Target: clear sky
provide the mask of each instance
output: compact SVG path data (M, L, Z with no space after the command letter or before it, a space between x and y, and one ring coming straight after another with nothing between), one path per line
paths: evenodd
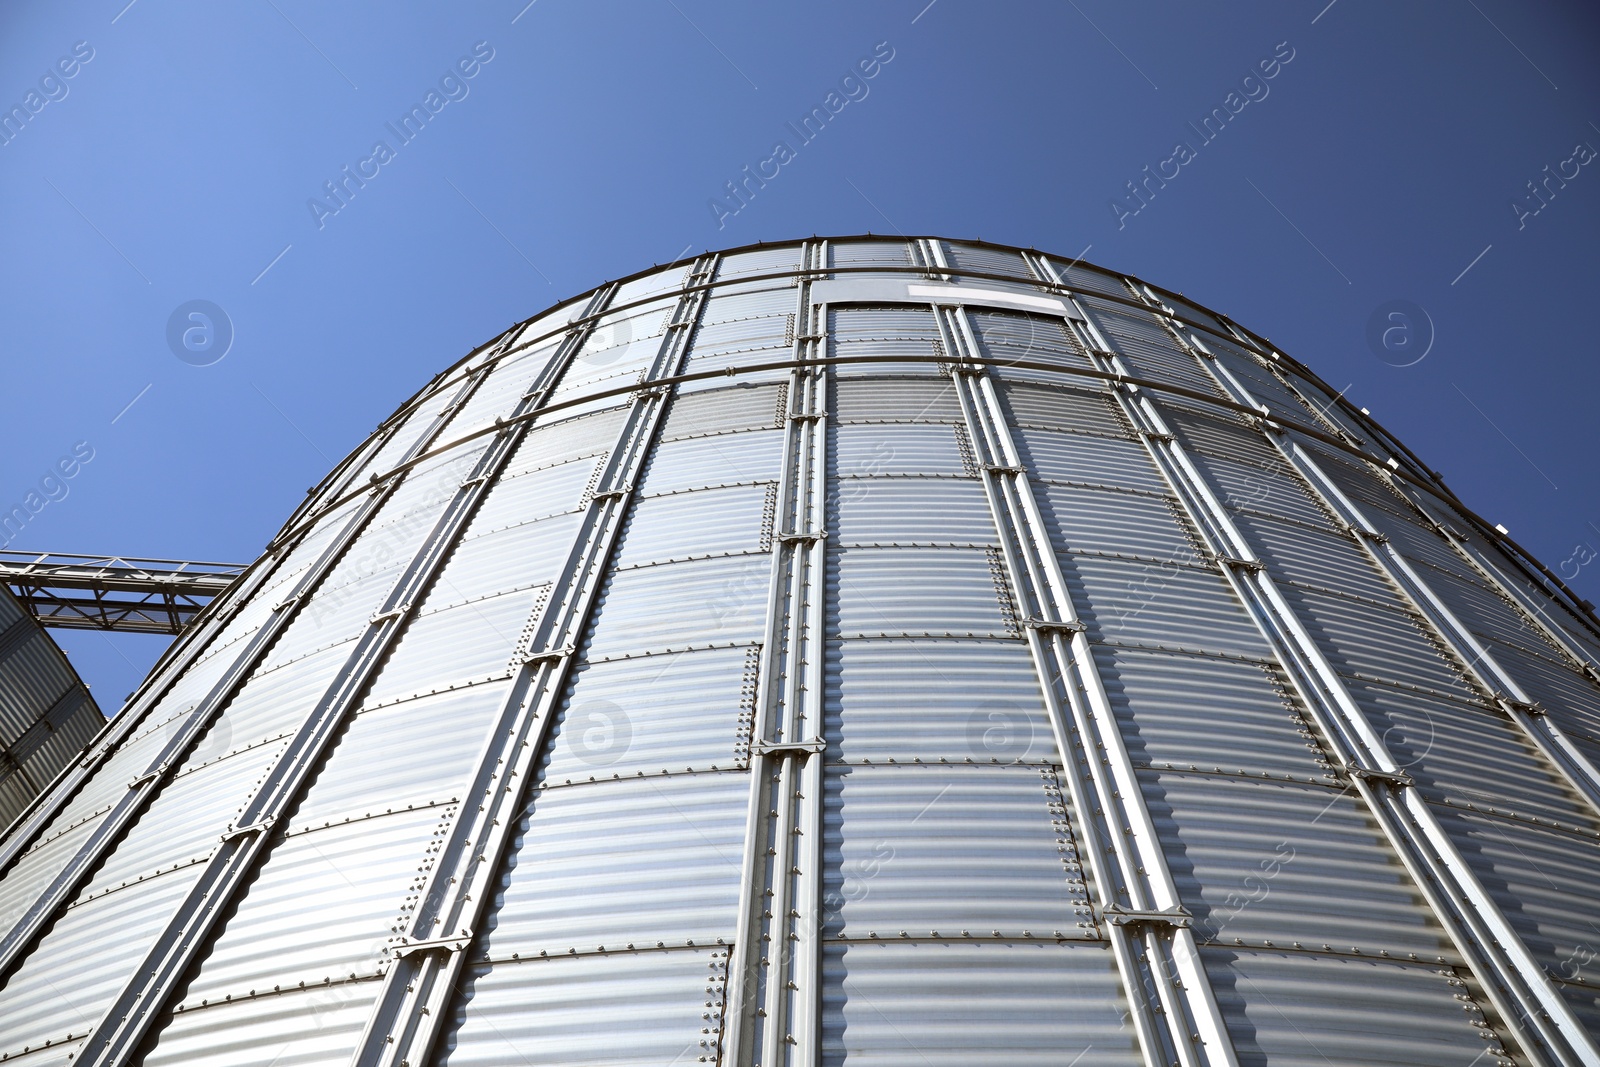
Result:
M316 480L431 375L511 323L606 280L701 249L817 234L872 232L977 237L1077 255L1188 294L1262 333L1376 415L1473 505L1600 602L1600 475L1596 469L1596 249L1600 219L1600 15L1594 5L1491 0L1121 3L940 0L786 4L699 0L473 0L457 4L319 4L304 0L11 0L0 7L0 226L6 253L0 260L0 511L20 501L74 446L93 450L10 547L250 562ZM56 632L107 710L114 710L164 645L163 639ZM723 187L772 157L778 140L793 154L742 206ZM224 332L183 334L191 301L210 301L231 323L231 346L215 363ZM833 93L837 115L806 144L789 128ZM429 116L418 133L398 128L416 104ZM333 200L324 184L366 174ZM877 51L873 77L844 80Z

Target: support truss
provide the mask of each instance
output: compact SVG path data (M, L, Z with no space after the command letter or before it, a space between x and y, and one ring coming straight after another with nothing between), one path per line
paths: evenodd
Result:
M211 600L229 588L245 568L236 564L165 560L0 550L0 578L41 625L48 627L178 635Z

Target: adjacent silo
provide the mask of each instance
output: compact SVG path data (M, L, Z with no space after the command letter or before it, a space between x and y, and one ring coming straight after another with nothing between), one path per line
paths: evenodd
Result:
M6 587L0 584L0 831L11 824L40 792L72 761L105 725L105 719L61 651Z
M1589 611L1516 546L1468 512L1414 456L1300 365L1224 317L1147 284L1046 254L973 242L865 237L740 248L611 283L515 327L436 378L315 489L257 564L211 606L72 773L0 845L0 1059L23 1064L836 1064L860 1065L1598 1064L1600 633Z

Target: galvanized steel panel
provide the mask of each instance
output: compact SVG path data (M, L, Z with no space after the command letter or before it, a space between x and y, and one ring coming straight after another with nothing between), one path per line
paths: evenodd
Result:
M550 417L537 419L508 463L501 479L508 479L579 459L602 456L608 453L614 442L627 410L625 400L618 400L612 408L578 417L562 412Z
M1046 483L1037 495L1058 552L1092 552L1144 557L1162 560L1187 557L1193 542L1174 500L1167 496Z
M348 1062L377 992L377 983L370 981L269 993L262 989L257 996L188 1009L174 1016L160 1032L157 1044L141 1062L146 1067L300 1067L340 1067Z
M1384 600L1358 600L1329 591L1285 582L1278 585L1284 597L1336 669L1358 675L1424 687L1469 700L1477 694L1466 683L1457 662L1447 659L1423 627L1421 618L1403 609L1397 598Z
M558 347L552 343L502 358L451 418L444 433L447 440L459 438L491 424L494 418L509 414L549 362Z
M212 759L204 765L180 774L165 784L149 807L125 833L77 897L79 901L120 888L155 873L186 865L213 852L223 831L231 827L240 799L252 793L264 769L277 754L278 745L270 743Z
M625 319L607 325L608 329L620 332L601 337L593 333L562 375L551 395L552 402L567 403L582 397L638 383L638 375L654 360L661 347L662 341L658 333L652 332L658 313L648 324L642 323L638 327L644 334L619 343L606 344L607 341L617 341L623 331L631 328L631 320Z
M510 587L540 585L554 580L563 564L580 521L580 514L568 513L519 524L481 535L464 538L451 556L425 601L425 608L433 606L434 602L457 603L479 599Z
M1499 1044L1492 1031L1481 1029L1482 1013L1471 1004L1461 980L1446 970L1377 960L1319 957L1277 952L1233 952L1217 949L1203 955L1242 1064L1269 1064L1273 1067L1326 1067L1330 1064L1360 1064L1375 1067L1454 1067L1496 1061Z
M1254 622L1234 597L1220 573L1191 563L1188 549L1179 549L1165 561L1136 561L1086 555L1063 556L1061 565L1075 604L1094 637L1103 641L1159 648L1215 652L1266 660L1271 653Z
M466 536L469 540L492 532L573 512L580 506L601 461L591 457L584 457L501 480L487 495L468 527Z
M646 497L638 501L632 511L615 554L615 567L621 568L728 553L760 552L769 549L776 496L776 485L760 484L719 488L711 488L660 496Z
M829 534L841 545L907 545L911 544L982 545L994 543L997 537L986 496L980 483L970 478L875 478L843 479L836 496L830 499Z
M785 413L783 398L786 394L776 386L759 386L724 388L677 397L668 409L661 431L661 440L665 442L681 438L782 426Z
M438 544L437 569L353 689L261 854L217 908L181 982L156 986L152 1063L350 1063L383 983L428 969L458 986L439 1013L399 1021L441 1030L436 1063L732 1062L723 1038L730 954L821 1010L783 1048L813 1064L1137 1064L1168 1055L1138 1048L1131 1001L1108 942L1174 944L1153 918L1115 927L1102 914L1125 890L1093 884L1077 863L1103 855L1160 898L1166 870L1193 919L1239 1063L1451 1063L1496 1055L1448 939L1387 842L1416 828L1370 811L1333 765L1351 757L1318 726L1262 628L1303 626L1411 784L1414 818L1437 820L1581 1020L1600 1017L1573 970L1592 948L1600 818L1517 726L1460 676L1471 650L1451 650L1278 450L1305 449L1576 744L1600 757L1600 689L1419 516L1376 465L1296 431L1275 439L1224 404L1148 391L1222 509L1208 519L1238 529L1295 617L1277 620L1261 576L1211 556L1239 551L1191 525L1187 467L1157 470L1162 434L1141 441L1110 383L1091 377L1081 337L1018 296L1047 300L1019 249L940 241L949 266L910 270L909 242L871 239L764 247L641 275L601 301L569 301L529 324L346 551L249 677L0 988L0 1057L61 1062L119 993L210 852L373 624L372 614L491 441L450 442L511 412L555 352L575 349L553 399L524 436L473 515ZM302 511L310 532L0 879L0 921L15 922L362 505L367 476L387 474L500 343L476 351L356 453L340 508ZM1057 261L1133 372L1221 399L1210 369L1230 369L1278 420L1314 424L1295 388L1347 425L1354 416L1283 359L1269 366L1232 341L1201 337L1221 362L1205 363L1172 335L1119 275ZM949 368L905 357L943 354L931 304L960 303L984 357L1061 366L987 370L1024 469L982 471ZM1012 585L1041 581L1042 558L1012 576L990 501L1013 537L1012 492L1037 499L1093 663L1054 658L1054 636L1027 628ZM385 958L423 892L455 880L476 938L460 954ZM1600 642L1444 499L1407 487L1594 656ZM693 312L683 366L718 372L657 394L634 388L670 321ZM761 962L766 888L794 907L798 949ZM590 499L625 426L640 431L618 503ZM1182 1040L1207 1027L1204 985L1175 991L1193 1018L1142 1016ZM34 726L24 743L57 756L88 735L61 703L56 731ZM877 280L802 281L800 263L868 266ZM545 596L580 613L530 648ZM1089 796L1106 810L1073 811L1071 779L1101 759ZM0 704L0 737L11 742L38 714ZM480 813L470 784L488 779L509 806ZM794 354L892 359L791 369ZM66 685L37 654L11 677ZM1145 841L1136 799L1115 794L1136 779L1156 832ZM820 498L824 516L788 516L779 503ZM1498 968L1518 965L1511 943L1483 947ZM1076 748L1079 729L1104 731L1098 754ZM1177 313L1222 331L1221 319L1183 303ZM595 554L575 576L564 573L574 549ZM1345 711L1316 695L1318 716Z
M1595 815L1558 776L1553 767L1500 709L1452 701L1430 694L1354 680L1347 684L1402 769L1433 795L1459 802L1600 831Z
M224 710L214 729L219 737L225 734L235 747L267 739L280 737L297 726L314 707L339 669L344 665L355 643L352 639L271 671L254 673Z
M1508 921L1542 965L1556 974L1571 960L1594 952L1600 938L1600 919L1592 908L1573 908L1574 900L1594 900L1595 887L1600 884L1600 844L1593 833L1578 833L1537 826L1480 811L1462 811L1458 807L1440 817L1469 864L1475 868L1485 889L1496 899Z
M835 383L829 414L842 423L895 423L900 422L961 423L963 419L957 396L948 380L921 380L853 378Z
M1133 295L1127 283L1119 276L1091 265L1074 260L1070 261L1051 259L1057 274L1068 288L1080 292L1102 293L1130 300Z
M0 877L0 928L7 930L28 910L34 900L47 886L93 831L98 820L80 821L57 828L53 827Z
M687 262L669 266L623 283L619 287L611 302L612 306L624 307L650 297L677 291L688 283L689 264ZM568 306L573 307L575 313L583 306L579 300L574 300Z
M1062 318L995 311L974 310L967 313L978 343L980 355L1006 364L1020 361L1039 362L1067 367L1090 368L1092 364Z
M1087 895L1072 826L1052 767L982 765L832 766L825 776L823 843L823 937L856 940L899 937L1040 937L1094 939L1099 936Z
M1188 653L1157 651L1100 645L1095 648L1096 664L1132 759L1170 767L1239 772L1305 780L1324 777L1329 771L1324 753L1283 680L1261 664Z
M1348 535L1262 515L1251 509L1235 512L1234 520L1274 578L1337 591L1371 600L1393 603L1396 589L1379 571L1369 555Z
M641 491L653 495L724 484L733 484L776 479L781 464L783 433L777 429L761 429L694 439L679 440L658 445L651 457L640 485Z
M480 599L419 615L411 623L371 688L367 701L374 704L415 693L508 673L512 654L533 611L548 586L540 585Z
M846 1064L894 1067L1128 1067L1141 1063L1132 1026L1125 1022L1127 1007L1108 947L1090 944L1041 942L901 942L896 940L837 943L825 947L821 1062L828 1067Z
M723 993L719 978L726 970L726 952L696 948L671 951L638 951L560 959L502 960L472 968L434 1059L437 1067L502 1067L507 1064L536 1063L543 1067L586 1067L593 1064L681 1064L715 1060Z
M997 551L981 549L876 548L852 547L830 553L828 591L830 636L1018 637L1021 632Z
M707 301L700 321L702 330L714 325L733 321L777 317L780 336L784 329L786 318L794 313L796 306L796 296L793 287L784 287L723 296L714 291Z
M891 425L844 424L830 426L829 457L835 478L856 479L878 475L933 474L976 477L978 473L969 442L965 440L964 431L952 425ZM839 493L865 491L860 483L839 486Z
M799 270L802 264L798 245L792 243L755 250L728 254L721 257L715 278L718 281L759 274L773 274ZM768 282L769 285L782 283Z
M974 639L857 639L828 642L824 664L825 706L824 730L830 758L853 762L1060 762L1029 651L1023 642ZM907 708L917 709L915 718L907 718Z
M843 267L866 267L870 266L905 267L912 266L908 242L901 240L846 240L827 241L828 265ZM870 275L846 274L839 277L861 277Z
M1252 946L1302 944L1308 949L1375 955L1416 953L1427 960L1456 954L1372 820L1348 789L1228 775L1151 770L1141 773L1142 787L1182 896L1203 938L1228 943L1237 938Z
M406 891L420 864L426 861L445 812L437 809L403 810L389 815L381 808L370 817L358 812L355 821L293 832L277 842L182 995L185 1006L284 987L311 986L376 973L395 941L394 924L413 905ZM328 902L314 911L304 907L309 896Z
M105 719L65 657L4 586L0 584L0 834L106 724Z
M190 866L145 880L136 887L109 893L65 911L0 990L0 1055L72 1036L82 1037L121 988L126 976L142 959L152 940L189 888L199 869Z
M1116 438L1022 427L1013 431L1019 447L1027 459L1029 467L1041 481L1138 490L1154 493L1166 493L1170 490L1142 444Z
M654 948L659 940L674 946L717 943L732 937L739 892L739 860L749 785L744 774L721 772L638 777L542 788L533 795L518 830L498 894L495 925L480 941L481 951L490 957L556 955L626 947Z
M497 682L444 691L363 710L352 719L289 821L292 830L331 825L377 812L455 803L469 783L472 764L483 743L485 732L507 697L508 683Z
M1025 429L1030 428L1122 438L1132 438L1132 429L1108 396L1086 392L1074 382L1074 388L1045 388L1030 384L1006 382L1001 391L1012 425Z
M1084 297L1079 301L1101 333L1124 361L1133 375L1143 379L1176 385L1202 394L1224 398L1225 394L1193 353L1181 349L1177 340L1148 312L1120 306L1091 297Z
M555 722L540 773L542 783L555 785L583 782L591 778L729 768L741 764L748 756L756 663L754 646L735 646L658 654L579 666L572 675L569 691Z
M765 553L633 568L613 574L601 595L596 621L589 635L586 656L591 660L707 644L746 644L760 639L770 564Z

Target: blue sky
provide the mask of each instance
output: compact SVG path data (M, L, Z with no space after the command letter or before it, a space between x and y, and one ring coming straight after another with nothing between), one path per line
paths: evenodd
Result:
M1477 0L1118 4L1103 0L983 4L962 0L778 5L687 0L474 0L459 4L314 4L304 0L71 0L0 7L0 108L20 107L0 143L0 317L6 403L0 421L0 504L9 508L82 441L93 453L10 547L249 562L314 482L431 375L507 325L604 281L705 248L862 230L984 238L1078 255L1185 293L1261 332L1373 413L1445 477L1456 493L1600 602L1600 488L1595 441L1596 327L1589 312L1600 226L1599 64L1600 16L1592 5ZM165 645L160 638L57 632L106 709L113 710ZM226 356L173 354L167 323L198 299L222 308L233 334ZM795 152L736 214L723 186L771 156L779 139ZM803 145L788 127L837 90L849 100L821 134ZM1369 322L1398 307L1411 316L1413 347L1369 344ZM438 109L409 142L388 129L418 104ZM345 168L370 176L339 204L323 188ZM875 51L882 58L870 80L840 82ZM1206 141L1201 120L1220 107L1229 121Z

